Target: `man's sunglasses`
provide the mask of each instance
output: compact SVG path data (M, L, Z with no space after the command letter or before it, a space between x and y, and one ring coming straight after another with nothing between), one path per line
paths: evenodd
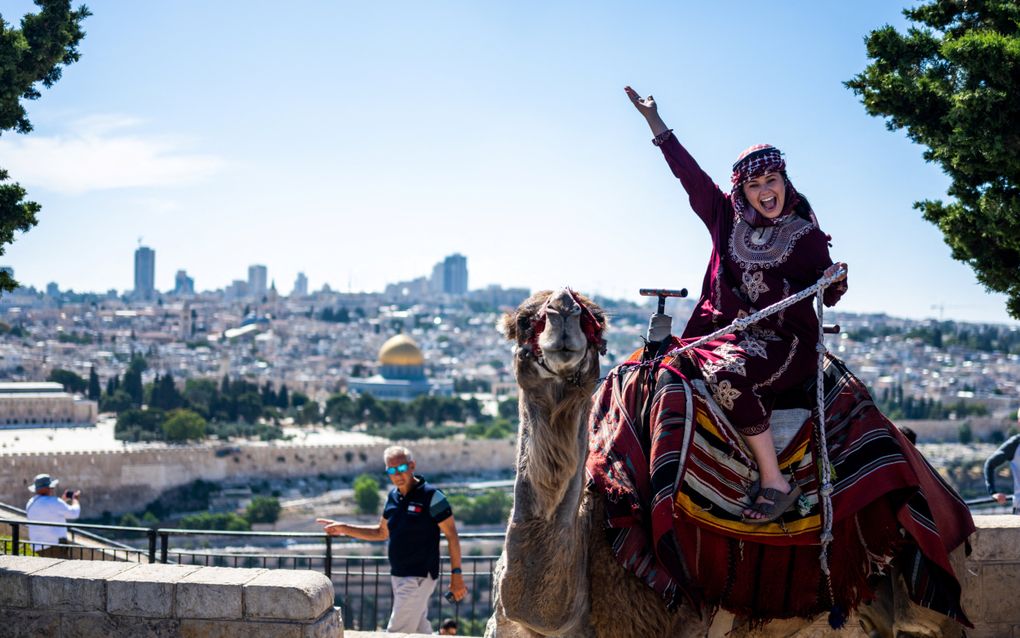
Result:
M389 475L394 475L397 473L403 473L408 471L409 467L409 463L404 463L397 466L390 467L386 467L386 473Z

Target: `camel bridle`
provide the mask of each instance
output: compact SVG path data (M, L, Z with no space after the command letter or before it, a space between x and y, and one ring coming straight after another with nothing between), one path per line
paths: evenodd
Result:
M525 337L521 342L521 358L532 358L540 367L553 376L559 377L577 387L581 387L580 369L568 376L561 375L551 370L545 362L544 356L538 341L546 326L548 309L552 294L532 318ZM572 289L566 288L573 300L581 309L580 325L586 339L588 348L594 348L601 356L606 354L606 342L602 337L604 325Z

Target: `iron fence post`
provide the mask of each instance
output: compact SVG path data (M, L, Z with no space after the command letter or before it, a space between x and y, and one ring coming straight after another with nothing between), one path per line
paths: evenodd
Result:
M160 532L160 562L164 564L168 563L168 538L169 534L166 532Z
M20 546L20 525L16 523L11 523L12 531L12 555L18 556L20 552L19 544Z
M332 577L332 562L333 556L332 539L332 535L326 535L325 541L326 543L325 572L325 574L331 581Z
M147 530L148 540L148 551L149 563L156 563L156 538L157 528L151 528Z

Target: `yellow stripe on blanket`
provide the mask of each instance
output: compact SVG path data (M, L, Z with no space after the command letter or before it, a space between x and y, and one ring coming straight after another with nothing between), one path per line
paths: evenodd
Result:
M689 499L684 493L680 492L676 496L675 505L698 524L706 528L716 530L720 532L765 538L778 538L819 532L821 528L821 515L817 514L786 523L775 522L760 524L745 523L738 520L721 519L711 515L710 511L703 509ZM815 544L818 539L814 539L810 544Z

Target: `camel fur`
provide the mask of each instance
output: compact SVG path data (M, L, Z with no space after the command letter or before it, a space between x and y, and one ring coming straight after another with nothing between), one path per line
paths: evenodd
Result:
M685 605L671 611L655 592L618 563L605 537L602 497L585 490L585 467L588 451L588 424L592 395L599 377L599 350L607 316L593 301L568 289L537 292L522 303L515 313L504 316L501 329L513 344L513 367L520 390L518 446L514 500L503 551L494 572L494 610L485 632L487 638L573 637L586 638L644 638L652 636L818 636L830 633L807 621L797 619L772 622L765 628L751 628L725 611L710 617ZM899 627L910 627L917 635L948 636L963 634L956 623L931 611L904 604L903 593L889 586L887 598L859 612L874 636L892 636ZM925 622L911 620L914 610Z

